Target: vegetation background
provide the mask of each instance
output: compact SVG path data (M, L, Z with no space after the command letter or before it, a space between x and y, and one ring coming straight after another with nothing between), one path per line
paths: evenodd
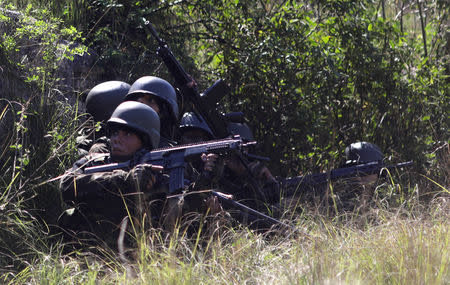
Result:
M398 283L437 284L449 282L449 112L450 37L448 0L419 1L367 0L312 1L242 0L156 1L84 0L62 1L32 0L0 0L0 93L0 275L3 283L171 283ZM80 253L76 257L63 253L63 246L53 234L52 227L62 210L56 184L47 181L64 172L77 159L76 140L88 122L82 102L88 88L107 80L121 80L130 83L144 75L154 75L173 80L156 53L157 44L142 25L146 19L152 23L203 91L220 77L230 85L231 93L219 104L222 111L244 111L259 143L259 152L271 158L269 167L276 175L287 176L327 170L340 165L345 145L360 140L373 142L381 147L390 163L414 159L414 167L401 175L393 175L378 187L371 208L363 213L330 213L300 205L301 213L285 217L289 222L308 229L313 240L290 237L267 238L242 229L231 231L222 242L212 241L205 247L179 236L166 243L141 243L138 278L130 279L121 263L112 256L108 259ZM154 239L162 238L156 233L151 233Z

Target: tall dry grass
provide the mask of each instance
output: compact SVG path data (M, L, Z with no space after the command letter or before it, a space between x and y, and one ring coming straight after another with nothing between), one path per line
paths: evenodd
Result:
M169 235L154 229L148 229L135 235L138 244L131 250L128 261L121 259L116 251L103 248L79 250L65 251L63 243L56 243L46 249L34 252L34 258L19 272L10 272L2 275L2 280L11 284L37 283L72 284L76 283L99 284L388 284L448 284L450 279L449 265L450 257L449 247L450 235L450 203L448 195L442 193L424 205L412 200L395 207L385 208L375 202L363 212L342 212L337 215L318 214L320 210L303 207L301 213L288 222L307 231L308 235L276 232L256 233L244 227L236 227L225 230L219 236L198 238L186 235L182 228Z

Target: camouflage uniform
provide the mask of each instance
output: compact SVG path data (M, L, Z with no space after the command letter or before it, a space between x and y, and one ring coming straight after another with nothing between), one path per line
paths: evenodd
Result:
M75 163L72 169L66 172L61 181L60 187L64 201L72 208L65 212L61 225L70 233L77 233L79 237L91 236L92 234L108 242L115 242L119 232L119 225L124 218L128 216L137 218L133 225L138 225L145 210L146 216L160 220L166 218L163 214L162 203L153 203L157 199L164 201L167 192L163 186L165 179L160 173L155 173L152 166L141 160L144 154L159 145L159 119L157 113L147 105L137 102L124 102L118 106L111 116L107 123L111 131L111 154L92 153L84 157ZM119 169L107 172L101 172L89 174L85 172L86 167L95 166L113 162L123 162L129 160L132 170L125 170Z
M246 205L256 210L262 211L266 211L269 205L274 205L280 201L280 187L277 181L263 179L258 177L258 173L264 166L261 162L257 161L248 164L249 168L244 174L238 176L225 166L224 172L218 183L221 192L233 195L233 199Z
M118 169L113 171L88 174L84 174L84 167L95 166L110 162L109 156L102 154L91 154L77 161L71 170L67 171L60 184L63 199L71 209L66 212L61 223L62 228L82 235L78 237L87 237L93 234L99 238L108 242L116 241L121 220L129 215L134 216L141 214L145 210L149 210L143 202L165 194L163 187L153 187L150 194L146 190L148 184L158 185L159 176L148 167L138 165L128 171Z
M262 163L255 161L248 164L247 170L236 155L228 159L235 164L240 166L241 170L237 171L236 169L233 171L230 165L227 166L223 158L219 158L214 164L213 171L206 171L201 161L196 161L189 170L189 173L185 176L195 183L195 189L219 189L220 192L233 195L233 200L240 202L247 206L257 210L265 211L270 207L269 204L276 204L280 199L279 183L274 179L269 179L258 176L264 168L268 171ZM213 133L206 123L205 120L194 113L185 113L182 118L179 128L183 136L182 139L192 143L213 138ZM253 141L253 136L250 129L246 124L240 123L229 123L228 129L231 134L238 135L245 141ZM238 220L242 220L240 217L236 216Z

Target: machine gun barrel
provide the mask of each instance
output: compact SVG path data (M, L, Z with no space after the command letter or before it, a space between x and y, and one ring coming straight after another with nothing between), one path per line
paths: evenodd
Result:
M273 226L281 227L288 230L295 232L297 229L279 220L266 215L247 206L229 198L220 192L212 191L212 195L216 196L223 207L227 210L231 210L235 209L246 215L241 218L248 219L249 222L253 222L261 224L265 227L269 228Z
M285 195L288 196L292 195L296 192L304 187L316 186L320 184L325 183L328 181L332 181L343 178L355 177L368 175L375 174L379 174L382 169L389 169L400 168L410 166L413 164L413 161L403 162L397 164L391 165L386 165L381 162L375 161L363 164L342 168L334 169L328 172L321 173L294 177L282 179L280 183Z
M165 41L160 38L152 24L147 21L146 24L152 35L157 41L159 45L157 53L161 58L174 78L176 84L187 101L191 102L196 112L198 112L205 120L216 138L222 138L229 135L226 122L224 118L215 108L215 106L210 106L204 102L209 102L208 98L202 98L195 85L192 78L184 69L175 57ZM212 85L217 87L211 89L223 96L229 90L223 90L228 87L221 80ZM216 97L208 90L204 93L212 97ZM215 98L214 101L219 100Z

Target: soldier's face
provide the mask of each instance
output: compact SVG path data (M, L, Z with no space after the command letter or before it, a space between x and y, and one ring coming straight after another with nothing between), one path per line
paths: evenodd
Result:
M182 134L182 138L181 139L183 144L186 144L200 142L209 140L209 138L208 134L204 131L200 129L187 129L189 130L184 130Z
M137 134L129 130L123 129L117 129L111 131L110 139L111 143L111 155L115 157L131 157L135 152L143 147L143 143L140 138Z
M145 104L149 106L159 115L160 115L160 109L161 109L158 101L156 97L152 95L147 94L142 96L141 95L138 99L137 97L137 101Z

